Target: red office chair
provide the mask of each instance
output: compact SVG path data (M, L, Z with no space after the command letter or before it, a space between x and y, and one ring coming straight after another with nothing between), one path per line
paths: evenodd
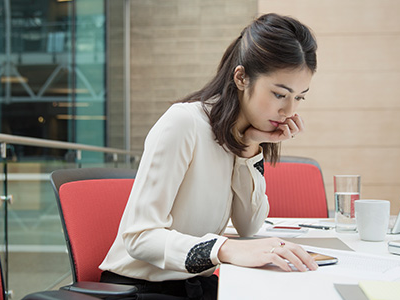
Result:
M269 217L283 217L306 218L324 218L328 217L328 210L324 182L320 166L317 161L309 158L290 156L282 156L279 162L273 167L268 163L264 163L264 175L266 182L266 193L268 197L270 205L270 210Z
M113 178L107 171L104 175L110 178L96 178L88 180L75 180L62 183L59 188L58 197L58 202L62 216L63 225L67 235L66 237L73 265L73 281L99 281L101 272L97 267L103 260L116 237L119 224L134 181L132 178ZM66 179L65 173L55 171L52 176L53 182ZM99 175L100 170L95 170L90 174ZM81 175L79 170L74 170L74 173ZM86 172L91 171L86 169L82 169Z
M105 257L117 234L119 224L133 185L135 174L132 170L107 168L88 168L84 169L67 169L54 171L50 178L55 192L61 218L70 259L73 279L73 283L61 289L109 299L129 297L129 299L166 299L174 300L183 298L179 297L154 294L139 294L136 286L105 283L100 282L101 271L98 267Z

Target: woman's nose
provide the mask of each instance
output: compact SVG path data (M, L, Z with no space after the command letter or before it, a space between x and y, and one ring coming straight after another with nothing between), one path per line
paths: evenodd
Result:
M287 99L289 100L285 101L279 112L280 114L281 115L287 118L288 117L292 116L294 114L295 106L294 99Z

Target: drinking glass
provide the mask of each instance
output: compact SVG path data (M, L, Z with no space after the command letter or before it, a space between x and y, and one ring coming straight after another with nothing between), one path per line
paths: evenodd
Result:
M356 232L356 224L354 202L355 201L360 199L360 191L361 175L334 175L334 187L335 209L335 223L337 232Z

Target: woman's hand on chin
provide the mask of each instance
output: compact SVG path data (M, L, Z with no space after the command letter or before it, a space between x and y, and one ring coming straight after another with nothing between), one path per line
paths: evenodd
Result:
M252 126L249 126L245 131L243 135L242 141L248 146L244 152L244 157L250 157L255 155L259 152L258 148L261 143L277 143L293 138L298 134L304 131L304 123L301 117L297 113L291 117L287 118L284 123L279 124L275 131L263 131Z

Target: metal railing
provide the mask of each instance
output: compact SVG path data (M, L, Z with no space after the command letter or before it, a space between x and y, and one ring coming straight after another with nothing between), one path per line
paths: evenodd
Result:
M37 255L50 252L59 257L57 262L68 261L66 249L53 191L48 177L52 171L62 168L82 168L87 163L90 167L94 166L136 169L138 158L133 152L120 149L87 145L4 134L0 134L0 150L3 167L3 171L0 178L3 182L3 192L1 196L1 206L0 217L4 218L0 225L0 234L3 234L2 253L3 271L5 287L8 298L14 293L14 298L20 299L26 294L33 291L51 289L70 276L70 271L68 264L60 266L60 272L58 276L50 275L40 271L46 266L44 262L33 263L32 268L38 268L37 275L43 277L42 286L37 287L37 278L30 288L26 281L20 282L21 274L14 274L13 270L20 268L17 264L30 253ZM20 159L10 155L9 149L16 145L23 146L66 150L75 152L72 162L70 154L68 160L64 157L55 161L39 160ZM82 151L89 152L99 152L105 154L103 158L96 156L99 161L86 163L82 158Z
M0 134L1 156L4 160L6 157L6 148L7 144L13 144L17 145L30 146L61 149L73 150L77 150L77 159L80 160L82 151L90 151L97 152L108 153L113 155L113 160L118 162L118 155L125 155L127 158L134 159L135 157L134 153L126 150L114 148L93 146L89 145L74 143L58 141L27 137L18 136L5 134Z

